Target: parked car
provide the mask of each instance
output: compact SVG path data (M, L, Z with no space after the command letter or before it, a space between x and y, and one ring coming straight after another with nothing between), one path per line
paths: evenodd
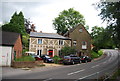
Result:
M35 58L36 61L42 60L42 58L40 56L36 55L30 55L34 58Z
M53 63L54 61L52 58L47 55L42 55L41 57L45 63Z
M81 63L81 61L80 57L78 57L75 55L71 55L67 56L64 56L63 60L63 64L70 64Z
M29 51L25 53L26 55L31 56L34 58L35 58L36 61L42 60L42 58L38 55L35 54L35 52L31 52Z
M92 59L88 56L81 56L80 59L81 57L81 62L84 63L91 62Z

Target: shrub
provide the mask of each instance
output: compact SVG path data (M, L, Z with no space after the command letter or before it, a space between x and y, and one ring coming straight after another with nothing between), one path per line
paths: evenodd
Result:
M99 52L92 51L92 55L91 53L92 60L94 58L96 58L100 57L103 53L103 51L101 50L97 51Z
M23 56L20 58L14 60L16 61L35 61L35 59L31 56Z
M60 60L61 60L63 59L58 56L56 54L53 58L55 64L58 64Z
M67 56L65 55L75 54L76 53L76 49L72 47L66 46L62 48L61 51L61 56Z

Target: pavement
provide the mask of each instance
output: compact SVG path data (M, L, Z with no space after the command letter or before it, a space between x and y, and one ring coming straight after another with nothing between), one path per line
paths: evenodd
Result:
M38 67L40 66L33 68L20 68L6 67L2 67L2 75L4 76L8 76L20 74L25 74L33 72L37 72L40 71L38 72L42 71L46 71L57 68L63 66L63 65L51 63L42 63L46 66L44 66Z

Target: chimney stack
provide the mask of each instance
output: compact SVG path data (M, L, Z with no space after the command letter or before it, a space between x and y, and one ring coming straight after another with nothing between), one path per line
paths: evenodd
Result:
M42 31L39 32L42 33Z

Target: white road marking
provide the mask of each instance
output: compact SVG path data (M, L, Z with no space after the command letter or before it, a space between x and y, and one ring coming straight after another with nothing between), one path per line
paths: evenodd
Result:
M49 78L47 79L42 81L48 81L53 79L51 78Z
M107 61L103 62L103 64L107 63L105 62Z
M90 67L93 68L100 66L98 65L96 65L94 66Z
M75 72L69 73L66 75L70 75L78 73L84 71L86 69L83 69Z
M98 73L100 72L95 72L97 73L94 73L90 75L79 78L79 80L81 80L86 78L97 74Z

